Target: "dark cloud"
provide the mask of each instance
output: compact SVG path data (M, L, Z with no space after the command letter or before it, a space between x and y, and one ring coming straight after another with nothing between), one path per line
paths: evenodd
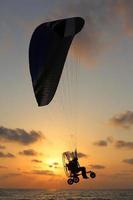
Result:
M106 139L97 141L93 143L94 145L102 147L105 147L113 143L114 143L114 138L112 136L108 136Z
M37 159L33 159L32 162L38 163L42 163L42 161Z
M113 143L114 142L114 138L112 136L108 136L110 137L107 137L107 141L110 143Z
M80 55L81 59L85 60L88 65L95 63L98 58L98 55L114 44L118 42L120 38L120 32L127 35L133 36L133 16L132 12L133 8L133 4L131 0L108 0L110 1L102 0L95 0L91 1L87 0L78 0L80 1L74 0L66 0L68 1L63 1L59 3L56 2L51 16L51 11L50 13L52 20L56 18L61 18L75 16L82 16L85 20L85 27L81 32L76 38L78 46L74 48L75 43L73 43L73 49L75 49L74 53Z
M116 172L118 173L111 174L110 177L117 178L126 178L129 177L127 178L132 177L132 173L128 172Z
M33 174L44 175L53 176L54 175L53 171L49 170L35 170L34 169Z
M97 169L99 170L100 169L105 169L105 166L97 164L93 165L89 165L92 167L90 168Z
M115 146L120 149L133 149L133 142L129 142L121 140L117 140L119 141L116 141Z
M56 168L60 168L58 167L59 163L58 162L54 162L48 166L51 168L53 167Z
M56 166L60 164L58 162L54 162L54 163L52 164Z
M132 13L133 5L133 1L131 0L117 0L115 4L114 5L114 9L117 16L118 14L121 18L123 30L129 35L127 36L133 36L133 21L132 23L133 15L133 11Z
M0 152L0 158L14 158L15 156L14 155L10 153L6 153Z
M133 149L133 142L126 141L122 140L115 141L113 137L107 137L107 139L105 140L101 140L94 143L94 145L101 146L102 147L106 146L110 144L114 144L115 147L119 149Z
M114 144L115 147L119 149L130 149L128 150L133 149L133 142L128 141L120 140L115 141L113 137L107 137L107 140L101 140L94 143L94 145L101 146L101 147L108 146L110 144Z
M87 157L87 154L80 152L76 153L78 154L78 158L83 158Z
M0 165L0 169L7 169L7 167L2 165Z
M20 173L7 173L9 174L5 174L1 176L0 175L0 179L5 179L19 176L22 174Z
M100 140L96 142L93 144L97 146L104 147L108 145L108 144L106 140Z
M28 150L24 150L18 153L21 155L30 156L37 156L38 154L39 153L32 149L26 149Z
M118 114L111 118L110 120L113 125L116 126L124 128L131 128L131 127L133 124L133 111L126 111L126 112Z
M16 142L24 145L28 145L33 143L37 141L42 138L42 136L40 132L32 131L28 132L23 129L18 129L20 128L15 129L11 129L3 127L0 127L0 140L10 142Z
M128 158L130 159L124 159L123 162L128 164L133 165L133 158Z
M5 149L6 147L2 145L0 145L0 149Z

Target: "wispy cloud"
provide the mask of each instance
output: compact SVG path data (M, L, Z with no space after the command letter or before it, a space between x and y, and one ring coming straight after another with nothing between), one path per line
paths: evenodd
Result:
M133 15L132 13L133 5L132 1L122 0L108 0L110 1L101 0L97 1L97 0L90 1L86 0L79 1L73 0L74 1L69 0L65 1L62 1L62 3L55 4L54 10L51 10L52 14L52 19L59 18L69 17L74 16L82 16L85 20L85 27L77 37L76 39L78 44L75 48L75 43L73 43L73 49L75 49L74 53L80 55L81 59L85 60L89 66L95 63L100 53L107 50L113 44L118 42L120 38L120 33L128 35L133 36L133 23L132 21Z
M112 136L108 136L110 137L107 137L107 142L109 143L113 143L114 142L114 138Z
M42 138L42 137L41 133L36 131L32 131L28 132L23 129L18 129L20 128L15 129L11 129L7 128L1 126L0 129L0 140L10 142L16 142L24 145L28 145L38 141L38 140Z
M55 168L59 168L59 163L58 162L54 162L49 165L50 168L54 167Z
M108 144L109 143L105 140L98 140L100 141L94 142L94 145L102 147L106 147Z
M126 128L124 129L131 128L133 125L133 111L126 111L126 112L118 114L114 116L110 119L110 121L114 126L119 127Z
M57 165L56 166L60 164L57 162L53 162L53 165Z
M133 15L133 11L132 13L133 6L133 2L130 0L126 1L128 0L117 0L114 4L114 10L117 16L120 16L122 23L121 22L123 30L130 36L133 36L133 21L132 23Z
M10 153L6 153L0 152L0 158L14 158L16 156Z
M131 177L131 179L133 174L131 172L127 171L128 172L118 172L108 175L113 178L114 178L118 177L116 178L126 178L129 177L127 178Z
M86 158L88 155L82 152L78 152L78 158Z
M54 174L55 173L51 170L33 170L33 172L31 173L39 175L44 175L53 176Z
M9 173L7 174L2 175L1 174L0 179L6 179L15 177L23 175L20 173Z
M25 3L22 7L20 13L20 2L18 5L17 0L15 5L16 7L16 14L14 17L13 14L14 8L12 4L8 2L3 10L3 6L1 6L2 14L4 11L5 15L1 23L5 23L7 27L3 32L4 41L1 50L5 49L12 49L12 45L14 44L14 37L12 36L12 32L13 26L10 27L10 22L7 16L11 13L11 18L16 25L18 25L19 31L28 30L28 34L31 34L31 27L29 32L29 29L32 23L32 29L36 25L45 21L53 20L68 17L76 16L80 16L84 18L86 23L84 28L80 34L76 38L78 44L76 48L73 47L76 55L80 55L81 59L87 61L87 65L91 66L98 60L98 56L101 52L106 51L107 48L118 41L122 34L128 34L129 36L133 36L133 24L132 20L133 16L132 12L133 8L133 4L131 0L111 0L107 1L103 0L95 0L91 1L87 0L66 0L68 1L62 0L54 0L54 4L51 4L46 1L32 2L32 9ZM34 9L38 17L36 19L33 11ZM21 17L23 12L25 12L25 16ZM24 11L28 9L29 10L28 14ZM8 7L10 8L10 12L8 11ZM73 46L75 46L74 41Z
M129 159L124 159L123 162L128 164L133 165L133 158L127 158Z
M28 149L26 150L20 151L19 153L20 155L31 156L36 156L40 154L33 149Z
M118 149L123 149L132 150L133 148L133 142L121 140L115 140L113 137L109 136L111 137L106 137L108 138L104 140L100 140L93 143L95 145L101 147L105 147L109 145L112 145Z
M37 159L33 159L32 162L38 163L42 163L42 161Z
M0 145L0 149L5 149L6 147L4 145Z
M119 141L116 141L115 146L120 149L133 149L133 142L129 142L121 140L117 140Z
M7 167L2 165L0 165L0 169L7 169Z
M96 164L94 165L90 165L92 169L96 169L100 170L101 169L105 169L105 166L103 165Z

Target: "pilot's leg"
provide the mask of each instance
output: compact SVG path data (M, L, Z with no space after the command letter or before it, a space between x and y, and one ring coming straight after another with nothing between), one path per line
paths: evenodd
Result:
M83 178L88 178L86 172L86 168L84 167L80 167L79 169L82 173Z

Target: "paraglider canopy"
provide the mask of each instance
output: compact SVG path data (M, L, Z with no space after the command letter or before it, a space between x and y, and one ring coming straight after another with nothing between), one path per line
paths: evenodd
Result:
M56 91L61 75L68 51L74 36L81 30L84 24L84 20L80 17L72 17L74 18L70 18L58 20L41 24L35 30L31 38L29 49L29 62L33 88L34 90L35 96L39 106L44 106L50 103Z

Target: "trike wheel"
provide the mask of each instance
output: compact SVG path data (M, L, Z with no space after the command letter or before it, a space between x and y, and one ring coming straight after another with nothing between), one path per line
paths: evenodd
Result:
M71 185L72 185L74 181L72 180L74 179L69 178L67 181L68 184Z
M74 177L73 179L74 183L78 183L79 181L79 177Z
M93 172L90 172L90 176L91 178L95 178L96 176L97 175Z

